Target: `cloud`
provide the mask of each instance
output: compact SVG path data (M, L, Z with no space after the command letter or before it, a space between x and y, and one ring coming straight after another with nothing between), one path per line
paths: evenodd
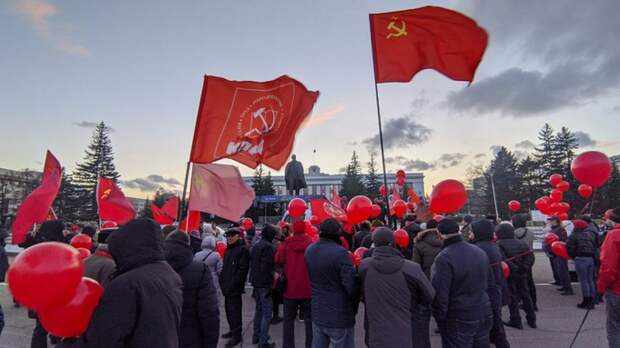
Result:
M526 149L533 149L535 148L535 144L532 142L528 140L524 140L520 142L515 144L516 149L517 148Z
M489 147L490 151L492 152L493 156L496 156L499 151L500 151L503 146L499 145L493 145Z
M155 174L152 174L147 177L148 181L149 180L156 183L161 183L171 185L181 185L181 184L177 179L173 178L164 178L163 176Z
M460 153L446 153L441 155L439 159L436 161L436 165L438 165L445 169L453 167L458 166L466 156L466 154Z
M81 128L94 129L98 126L99 122L83 121L81 121L77 122L77 121L72 124L74 125ZM108 128L110 132L114 132L115 130L112 128L108 126L107 128Z
M412 170L427 171L425 170L445 169L458 166L467 155L460 153L444 153L436 161L429 162L419 159L408 159L403 156L390 157L386 158L386 164L392 164L397 165L408 171Z
M620 113L620 105L616 106L612 109L613 114L614 113Z
M492 2L475 0L468 3L467 11L492 33L491 43L516 54L521 53L530 65L537 68L525 70L515 66L474 83L471 87L448 94L446 105L455 110L479 114L494 113L514 117L524 117L538 115L593 102L618 88L620 84L620 41L617 37L617 15L620 11L620 2L616 0L602 0L575 2L566 7L566 1L540 1L530 0L507 2Z
M408 114L398 118L388 120L383 126L383 136L384 146L386 149L401 148L399 147L407 148L414 145L419 145L427 141L432 133L431 129L423 125L416 122L413 114ZM366 145L369 152L376 153L380 147L380 143L379 134L365 139L361 142Z
M76 43L68 36L59 34L51 28L49 19L59 13L58 8L46 0L18 0L17 5L17 11L29 21L37 35L50 43L58 49L69 54L85 57L91 56L91 52L85 47Z
M346 106L343 104L338 104L326 110L317 113L313 113L306 123L302 126L306 128L317 126L326 122L332 119L338 114L343 112L346 110Z
M479 154L474 155L474 159L479 159L487 156L485 155L487 154L481 153L477 153Z
M151 174L144 178L138 178L130 180L122 181L121 180L121 184L125 187L139 190L143 192L154 192L161 188L174 190L180 188L181 184L177 179L171 178L164 178L163 176L155 174Z
M589 134L582 131L576 131L573 133L580 147L589 147L597 145L597 142L591 138Z
M418 97L413 100L412 99L411 106L415 109L420 109L430 104L430 99L429 99L425 97Z

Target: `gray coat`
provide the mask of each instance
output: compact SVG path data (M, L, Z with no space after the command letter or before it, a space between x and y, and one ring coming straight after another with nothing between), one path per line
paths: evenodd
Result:
M194 259L196 261L205 263L212 275L212 279L216 280L219 279L219 274L221 273L223 265L221 257L217 251L215 250L216 246L216 238L213 236L207 236L202 242L201 246L203 250L195 254ZM219 281L214 281L215 286L218 293L220 293L219 285Z
M403 258L399 251L389 246L383 246L375 249L372 257L363 260L360 267L360 276L362 280L362 292L364 297L366 313L368 320L369 347L412 347L412 310L418 303L430 304L434 297L435 291L419 265Z
M530 250L533 250L533 245L535 238L535 237L532 231L526 227L522 227L515 229L515 238L524 242L527 244Z

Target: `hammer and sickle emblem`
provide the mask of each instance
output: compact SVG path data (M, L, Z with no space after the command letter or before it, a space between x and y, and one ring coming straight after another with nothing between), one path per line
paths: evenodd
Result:
M108 188L109 189L104 190L104 192L102 194L101 199L108 199L112 191L112 190Z
M408 33L407 34L406 22L402 20L400 20L400 26L397 25L396 22L398 19L398 17L391 17L392 21L388 24L387 29L390 31L386 37L388 39L393 38L397 38L402 36L406 36Z
M248 137L256 136L260 136L267 133L273 129L275 125L276 121L277 113L275 110L269 110L265 107L261 107L252 114L253 119L259 119L261 124L262 124L262 129L260 129L261 126L255 127L244 135ZM268 111L272 113L272 118L270 124L266 119Z

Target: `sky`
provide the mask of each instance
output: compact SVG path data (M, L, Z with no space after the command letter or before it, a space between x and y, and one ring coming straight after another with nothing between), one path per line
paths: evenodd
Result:
M419 72L410 83L379 84L388 170L404 169L425 174L426 191L445 178L465 179L468 167L487 164L498 146L505 146L521 156L532 150L538 130L547 122L557 130L564 125L576 133L584 150L598 150L611 155L620 154L620 41L619 0L568 1L554 0L485 1L481 0L443 1L266 0L260 1L124 1L4 0L0 6L0 167L42 169L45 150L50 149L70 171L83 157L95 124L102 120L113 129L111 136L116 165L129 196L145 197L162 184L167 189L179 189L188 159L204 73L231 79L265 81L286 74L303 82L308 89L322 92L307 125L298 132L293 152L305 165L318 164L324 173L339 173L356 150L364 164L376 150L377 122L369 35L368 14L435 5L457 10L475 19L489 34L489 45L472 84L453 81L432 70ZM252 170L239 164L242 174L250 175Z

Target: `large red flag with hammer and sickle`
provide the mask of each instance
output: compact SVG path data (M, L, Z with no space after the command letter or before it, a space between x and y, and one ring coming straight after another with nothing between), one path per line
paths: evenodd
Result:
M232 81L213 76L205 76L190 158L193 163L210 163L223 158L229 158L255 169L260 162L277 171L283 166L291 153L296 132L304 120L310 113L318 97L318 92L308 91L302 83L287 76L282 76L274 80L265 82L241 81Z
M108 178L100 177L97 186L97 199L99 216L101 221L113 221L120 225L124 224L135 218L136 213L133 206L113 180Z
M414 9L386 13L370 14L371 36L375 70L376 83L393 82L409 82L416 73L424 69L433 69L454 80L461 81L473 81L474 75L487 46L488 38L487 32L473 20L458 12L435 6L428 6Z

